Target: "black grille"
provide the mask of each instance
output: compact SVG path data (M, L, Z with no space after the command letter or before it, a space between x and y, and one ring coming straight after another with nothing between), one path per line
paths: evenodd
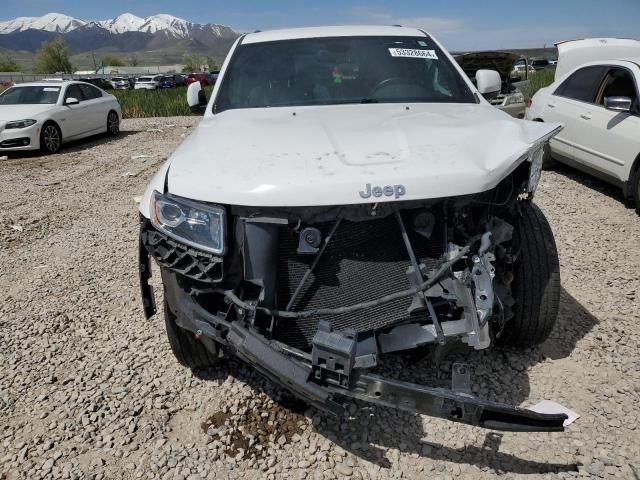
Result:
M209 283L221 282L223 274L223 263L221 258L208 253L190 247L179 242L156 230L149 223L145 222L141 226L141 239L148 252L157 260L160 265L171 269L194 280Z
M410 262L396 217L392 215L385 218L359 222L343 220L316 268L307 281L292 308L293 311L347 306L381 297L411 287L407 273ZM411 303L411 298L404 298L375 307L348 314L296 320L280 319L275 338L295 347L307 350L316 331L320 319L330 320L334 329L340 330L352 328L359 332L379 329L398 321L411 318L408 309ZM302 277L312 263L315 255L301 255L297 254L298 234L286 226L280 230L278 274L278 307L285 308ZM442 232L435 230L430 240L410 230L410 239L417 256L429 268L433 266L443 250ZM333 223L315 225L326 235L331 230ZM406 220L405 224L409 227L411 222ZM420 313L417 317L427 315Z

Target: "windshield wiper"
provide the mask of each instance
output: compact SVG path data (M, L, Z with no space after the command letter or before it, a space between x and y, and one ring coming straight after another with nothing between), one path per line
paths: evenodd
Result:
M364 98L359 102L362 104L366 104L379 103L379 100L371 98Z

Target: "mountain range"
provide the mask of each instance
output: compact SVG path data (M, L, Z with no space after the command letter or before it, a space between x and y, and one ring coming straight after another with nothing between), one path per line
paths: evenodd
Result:
M86 21L58 13L49 13L40 17L21 17L6 21L0 21L0 49L25 52L35 52L43 42L60 36L64 38L72 54L109 52L124 53L135 53L139 56L144 56L146 52L151 52L155 62L178 62L184 53L201 53L222 59L240 33L229 27L213 23L201 24L192 22L166 14L158 14L142 18L127 12L112 19L93 21Z

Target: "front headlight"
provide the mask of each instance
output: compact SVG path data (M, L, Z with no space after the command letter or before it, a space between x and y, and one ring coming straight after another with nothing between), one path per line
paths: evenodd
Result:
M6 122L5 129L19 129L26 128L33 125L37 122L37 120L31 119L23 119L25 120L11 121L7 123Z
M177 240L196 248L218 255L224 254L225 246L225 210L221 207L197 202L154 191L151 200L151 220L154 227Z
M518 93L511 94L506 96L505 102L505 106L506 106L519 103L524 103L524 95L520 92L516 92Z

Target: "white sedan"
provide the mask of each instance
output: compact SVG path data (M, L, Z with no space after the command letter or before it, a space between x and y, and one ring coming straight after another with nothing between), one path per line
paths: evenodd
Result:
M596 61L583 64L558 77L553 84L536 92L526 118L537 121L564 123L564 130L549 142L550 149L544 159L548 167L555 161L565 163L620 187L625 197L633 198L639 214L640 210L640 58L627 58L623 60Z
M56 153L65 142L78 139L105 132L113 136L118 135L121 116L121 108L115 97L88 83L71 81L46 81L21 84L11 87L0 95L0 152L7 151L34 150L40 149L47 153Z

